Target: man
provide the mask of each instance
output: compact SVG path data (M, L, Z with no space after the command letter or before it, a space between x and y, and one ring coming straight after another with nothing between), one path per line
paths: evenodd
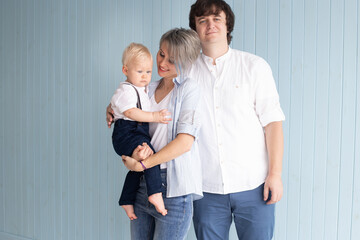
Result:
M200 156L202 161L204 198L194 202L194 223L197 239L229 239L229 230L233 216L239 239L249 240L254 239L271 239L273 235L274 221L274 204L281 199L283 192L281 176L283 151L283 141L282 122L285 118L279 103L279 99L270 67L263 59L254 55L229 48L234 22L234 15L228 4L222 0L198 0L192 5L189 17L189 26L197 32L201 41L202 53L189 74L202 85L205 105L203 116L207 121L203 123L199 139Z
M204 104L203 117L206 121L202 123L199 139L199 147L202 166L204 198L194 202L194 215L193 219L197 238L203 240L228 239L230 226L233 216L239 240L260 240L271 239L273 235L275 203L281 199L283 192L281 176L283 151L283 141L282 122L285 118L279 103L279 99L270 67L263 59L252 54L232 49L229 46L234 25L234 15L228 4L222 0L197 0L191 7L189 18L189 26L198 33L202 48L202 53L192 68L189 74L202 86ZM110 126L112 118L108 107L107 114L108 125Z

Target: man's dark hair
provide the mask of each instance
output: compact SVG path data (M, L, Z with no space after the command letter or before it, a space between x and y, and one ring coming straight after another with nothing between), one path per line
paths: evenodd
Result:
M189 27L192 29L196 31L196 28L195 17L214 15L218 15L222 11L224 11L226 18L227 32L228 30L227 36L227 40L229 45L230 43L232 38L231 33L233 30L235 21L235 17L233 12L230 7L225 1L221 0L197 0L191 7L190 13L189 16Z

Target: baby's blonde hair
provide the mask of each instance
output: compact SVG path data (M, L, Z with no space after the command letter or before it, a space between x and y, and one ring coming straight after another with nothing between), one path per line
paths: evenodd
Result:
M123 53L122 60L122 64L124 65L128 65L128 63L132 61L136 61L142 59L148 58L151 60L152 60L152 56L148 48L141 44L133 42L126 47Z

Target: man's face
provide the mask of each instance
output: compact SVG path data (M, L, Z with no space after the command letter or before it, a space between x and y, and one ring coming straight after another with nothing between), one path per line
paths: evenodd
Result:
M221 42L225 41L227 44L227 35L226 16L225 14L222 10L218 15L214 15L195 17L196 30L199 36L200 40L202 44L210 43Z

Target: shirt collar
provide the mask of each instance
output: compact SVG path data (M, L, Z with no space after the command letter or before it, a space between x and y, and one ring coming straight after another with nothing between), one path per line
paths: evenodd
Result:
M177 86L181 85L183 81L187 78L188 74L184 72L183 73L179 75L175 78L173 80L174 84Z
M230 46L228 46L228 51L223 55L215 59L216 64L217 62L221 62L228 58L231 54L232 50ZM201 53L201 56L205 63L206 62L211 62L212 65L213 59L211 57L207 56L203 53Z

